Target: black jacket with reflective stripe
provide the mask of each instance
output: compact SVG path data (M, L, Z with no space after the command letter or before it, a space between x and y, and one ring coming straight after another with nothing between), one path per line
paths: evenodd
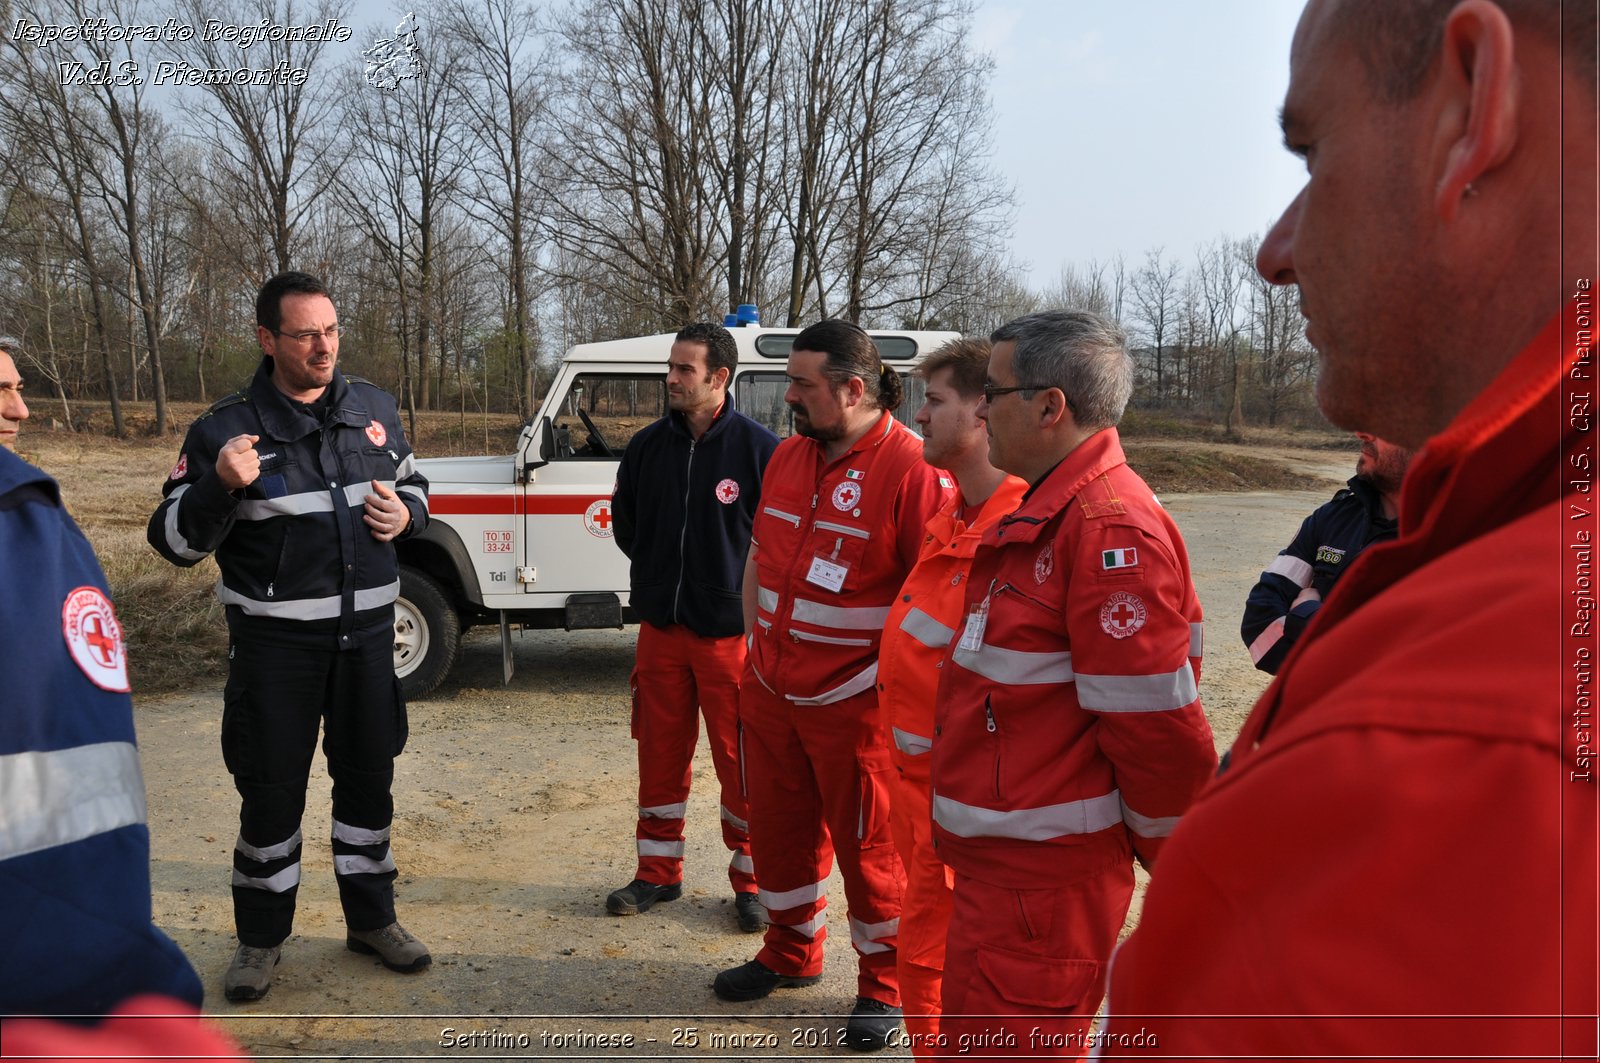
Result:
M223 575L216 594L227 606L231 626L244 626L261 636L349 649L358 643L355 633L387 625L398 590L398 562L393 544L376 541L363 517L372 479L391 484L410 511L413 522L401 538L418 533L428 522L427 489L403 432L395 399L376 385L335 372L323 404L309 407L289 400L271 381L272 360L265 357L249 387L217 402L190 427L179 460L163 487L164 499L149 521L147 540L175 565L190 566L214 552ZM260 477L241 491L227 491L214 468L217 455L228 439L243 434L258 435Z

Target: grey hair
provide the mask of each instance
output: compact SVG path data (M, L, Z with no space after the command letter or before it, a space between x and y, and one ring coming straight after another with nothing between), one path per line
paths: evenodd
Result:
M14 357L20 354L22 350L22 345L20 340L13 336L9 335L0 335L0 350Z
M1110 319L1090 311L1056 309L1026 315L1002 325L991 334L992 341L1014 343L1012 365L1016 383L1061 388L1079 426L1094 431L1117 425L1132 394L1134 369L1124 330Z

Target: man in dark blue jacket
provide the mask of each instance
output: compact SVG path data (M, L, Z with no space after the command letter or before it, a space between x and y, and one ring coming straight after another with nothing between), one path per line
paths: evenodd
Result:
M391 970L414 973L430 965L431 955L395 918L393 885L398 870L390 848L393 765L407 738L406 709L393 669L393 621L400 574L393 542L421 531L428 519L427 487L403 434L395 399L381 388L337 370L341 326L326 286L306 273L286 272L269 279L257 296L257 335L264 357L250 386L217 402L192 425L146 532L153 547L175 565L192 566L214 552L222 575L215 594L226 607L231 646L222 725L223 757L241 797L239 836L234 847L232 881L238 947L224 981L228 1000L257 1000L266 993L292 925L301 870L301 818L320 724L333 788L332 852L350 950L377 956Z
M0 624L6 679L0 687L0 968L0 1014L104 1014L135 994L159 993L198 1006L202 998L200 979L177 945L153 925L146 802L129 692L126 645L100 568L86 539L61 505L56 482L0 446L0 581L6 589Z
M1292 541L1263 573L1247 599L1242 625L1242 637L1258 669L1274 674L1329 592L1366 547L1397 537L1397 507L1402 482L1413 452L1364 433L1356 433L1362 444L1355 477L1328 502L1306 519Z
M607 911L628 916L681 896L685 804L690 790L692 760L703 714L721 795L723 841L733 854L729 868L739 927L749 933L763 929L738 764L737 711L745 654L741 584L763 472L778 441L771 431L735 410L728 392L738 355L732 334L716 324L692 324L677 334L668 360L668 414L632 438L620 465L612 503L616 542L631 560L630 599L641 620L633 677L632 733L637 742L640 780L635 880L607 896Z

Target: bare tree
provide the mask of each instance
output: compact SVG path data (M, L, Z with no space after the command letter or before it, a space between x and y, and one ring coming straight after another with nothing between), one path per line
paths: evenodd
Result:
M1164 248L1158 247L1147 252L1145 265L1133 276L1131 292L1136 320L1143 325L1147 337L1154 348L1155 402L1159 405L1166 398L1165 348L1169 333L1177 320L1181 268L1175 260L1164 260Z

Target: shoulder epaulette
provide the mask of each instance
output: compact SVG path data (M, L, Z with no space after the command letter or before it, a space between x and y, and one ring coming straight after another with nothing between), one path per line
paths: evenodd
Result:
M196 420L202 419L230 406L242 403L247 403L249 399L248 390L242 389L222 398L213 403L204 414Z

